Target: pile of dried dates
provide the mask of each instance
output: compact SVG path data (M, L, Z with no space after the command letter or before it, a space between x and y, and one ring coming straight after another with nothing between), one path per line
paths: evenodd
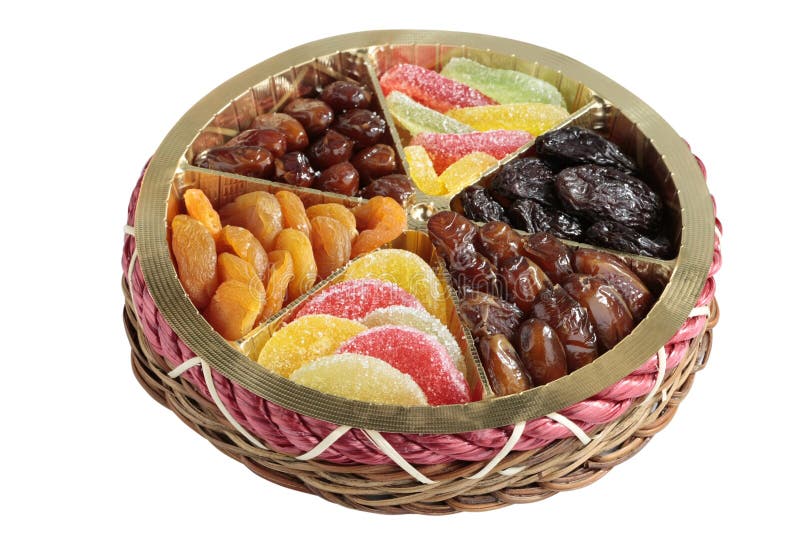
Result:
M569 126L538 136L534 146L535 156L517 158L504 166L486 187L476 185L466 188L453 201L454 207L470 219L482 222L498 220L508 222L515 228L529 232L546 231L560 238L589 243L625 252L659 258L671 258L674 252L664 230L664 206L658 194L638 176L636 165L618 146L595 132L579 127Z
M459 313L476 341L484 368L492 388L497 395L507 395L550 382L589 363L623 339L647 313L655 301L655 296L640 278L619 258L605 252L588 249L571 249L551 233L543 232L521 235L505 222L493 219L480 227L457 212L445 211L433 215L428 222L429 235L446 264L454 285L460 296Z

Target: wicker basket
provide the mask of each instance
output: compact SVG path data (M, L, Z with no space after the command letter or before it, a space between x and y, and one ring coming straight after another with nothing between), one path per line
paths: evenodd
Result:
M225 110L197 124L188 114L166 140L136 186L130 202L123 257L125 306L124 320L132 350L133 373L147 392L218 448L268 480L293 489L313 493L339 504L371 512L439 514L490 509L513 503L537 501L555 493L588 485L640 450L652 436L668 424L692 384L695 372L705 366L717 317L713 276L720 267L719 228L703 185L696 193L708 213L699 228L686 224L693 205L679 202L684 215L681 253L692 251L694 236L704 238L704 275L680 295L689 304L672 306L682 316L669 333L659 330L659 321L638 335L651 350L611 380L602 374L568 379L555 387L535 388L549 403L533 408L526 397L517 404L491 407L498 401L467 404L464 418L442 408L441 421L429 419L436 414L364 415L362 406L343 417L338 407L306 404L288 380L247 376L251 372L234 358L220 358L216 351L231 351L196 317L183 324L188 299L164 300L164 288L178 284L170 263L153 254L152 246L137 250L137 239L158 240L158 223L146 224L147 213L136 214L140 191L162 172L185 174L175 161L193 153L192 145L211 127L223 127ZM362 33L308 46L313 57L319 49L339 52L369 44L434 43L441 53L441 43L468 43L498 51L521 48L520 43L464 34L401 32L394 34ZM634 141L639 160L668 161L669 157L645 139ZM230 100L244 89L239 76L216 91ZM602 358L611 364L637 358L634 349L623 355L616 348ZM577 107L572 119L590 123L597 110ZM584 95L599 100L582 85L571 88L574 101ZM643 138L657 130L634 118L631 127L644 125ZM276 72L281 59L254 68ZM548 66L559 66L560 57L547 51ZM562 90L569 91L572 80L558 76ZM682 253L675 262L675 273L688 256ZM547 69L539 67L535 73L548 78ZM229 105L241 110L241 96ZM631 119L617 117L616 128ZM693 157L681 142L683 156ZM678 297L666 291L661 300ZM431 201L433 209L448 205ZM706 173L701 163L697 179ZM458 428L459 423L481 426Z

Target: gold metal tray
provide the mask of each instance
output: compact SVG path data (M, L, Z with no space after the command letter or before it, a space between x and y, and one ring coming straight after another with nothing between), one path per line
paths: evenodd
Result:
M391 30L347 34L305 44L260 63L222 84L193 106L170 131L151 160L142 185L135 224L138 253L147 286L163 316L188 347L221 374L266 399L299 413L339 424L388 432L423 433L451 433L503 426L542 416L588 398L636 369L666 343L687 318L707 277L713 252L714 220L711 200L700 171L686 144L655 112L628 91L596 71L558 53L521 42L484 35L438 31ZM452 56L466 56L489 65L525 71L555 84L565 97L571 117L563 123L594 128L615 141L634 158L668 205L668 230L679 252L673 260L658 260L619 254L664 291L652 310L627 338L588 366L547 385L506 397L487 396L471 404L430 407L404 407L357 402L327 395L274 375L225 342L202 318L183 291L172 263L167 237L168 221L177 209L182 192L189 187L203 187L218 206L247 190L275 184L191 167L191 158L202 150L221 143L247 127L254 116L275 109L307 87L317 87L340 76L356 80L373 87L390 128L388 139L402 158L403 137L392 124L377 84L377 75L396 62L412 62L439 69ZM449 207L449 198L428 196L418 191L409 210L409 228L425 231L425 220L433 213ZM349 200L342 196L307 189L302 196L307 203ZM526 146L511 157L525 153Z

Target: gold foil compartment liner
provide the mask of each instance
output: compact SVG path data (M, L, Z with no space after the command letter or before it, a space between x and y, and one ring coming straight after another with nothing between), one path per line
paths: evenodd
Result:
M458 343L465 359L467 373L466 378L473 401L491 397L491 391L484 372L473 346L471 337L463 325L458 315L453 293L446 277L446 271L427 234L409 229L384 247L411 251L430 264L445 289L445 309L447 320L446 326ZM347 264L316 285L307 293L291 303L285 308L236 343L239 349L252 360L257 362L262 348L273 334L283 326L287 319L292 317L298 308L307 300L326 288L340 282L348 266L359 259L355 258Z

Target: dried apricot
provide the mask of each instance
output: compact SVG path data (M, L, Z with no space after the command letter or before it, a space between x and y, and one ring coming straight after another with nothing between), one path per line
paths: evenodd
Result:
M263 286L260 294L252 290L252 285L240 281L232 280L221 283L217 289L203 314L206 319L213 328L227 340L235 340L240 338L252 329L259 314L264 304Z
M181 214L174 217L171 224L172 230L171 242L179 278L187 294L194 305L201 310L208 304L218 285L217 264L217 256L214 241L210 233L201 222L186 215Z
M310 226L308 217L301 199L295 194L289 191L281 190L274 195L279 202L283 219L283 228L293 228L299 230L307 235L310 235Z
M245 228L251 232L261 244L265 251L272 250L274 239L283 227L283 221L280 203L274 195L264 191L255 191L238 196L233 202L224 206L219 212L223 225L233 225Z
M281 231L275 239L275 250L284 250L289 252L292 257L294 275L288 286L288 294L289 300L293 300L308 291L315 283L317 276L317 269L311 244L309 238L300 231L292 228L288 228Z
M343 205L334 203L329 203L325 204L320 204L309 207L305 212L310 220L318 216L322 216L332 218L338 221L347 227L351 243L358 235L358 231L356 225L356 220L352 212Z
M228 225L223 228L220 234L218 245L219 252L231 252L240 258L248 262L254 267L259 278L263 278L268 265L268 259L267 254L263 247L251 232L244 228L238 226Z
M353 243L351 251L351 258L373 250L391 241L400 236L407 226L405 211L401 205L391 198L381 196L377 196L356 207L352 211L356 219L359 235Z
M287 251L283 250L277 250L269 253L269 268L265 278L266 302L261 314L257 321L259 323L275 314L283 307L286 297L289 284L294 276L292 255Z
M203 191L199 189L190 189L185 192L183 197L185 206L189 216L199 221L208 229L215 241L217 241L222 228L219 215Z
M256 296L262 301L266 300L265 289L262 280L258 275L255 269L250 263L235 255L226 252L218 255L217 265L220 284L229 281L239 281L248 285L255 296Z
M351 244L347 227L335 219L323 216L319 216L311 220L311 234L310 239L314 256L318 271L319 278L323 279L342 266L347 262L350 256Z

